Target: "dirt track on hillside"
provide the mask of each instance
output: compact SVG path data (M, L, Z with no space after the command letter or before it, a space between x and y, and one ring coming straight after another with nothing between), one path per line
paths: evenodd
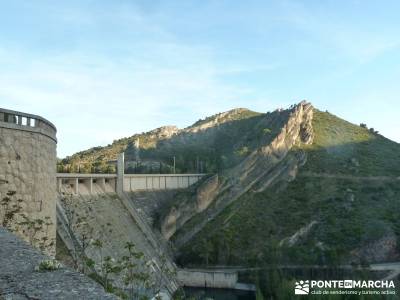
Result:
M301 172L296 176L301 177L322 178L344 179L350 180L373 181L400 181L400 176L398 177L384 176L361 176L347 175L339 174L321 173L305 172Z

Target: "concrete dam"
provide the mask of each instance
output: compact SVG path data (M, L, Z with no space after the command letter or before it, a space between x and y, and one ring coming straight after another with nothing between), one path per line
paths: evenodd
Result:
M150 191L156 191L180 189L185 189L199 181L206 174L123 174L123 192ZM118 176L115 174L93 174L71 173L56 173L58 193L64 190L67 190L74 194L93 194L117 192L117 180Z
M184 189L200 180L206 174L125 174L124 154L120 153L117 162L117 174L98 174L60 173L56 174L57 180L57 188L59 196L57 205L58 233L71 254L76 251L76 241L80 241L86 233L85 228L81 228L79 224L84 217L86 224L96 232L100 232L105 229L109 231L101 237L103 244L103 254L118 258L124 255L124 242L132 242L143 253L150 264L152 280L162 282L166 294L172 295L179 286L176 276L177 268L173 261L170 249L168 244L161 235L155 232L138 205L133 192L165 191L169 190ZM95 261L102 261L94 247L89 246L85 250L86 255ZM67 228L75 228L72 232ZM79 216L75 213L79 211Z
M232 287L237 280L234 274L222 274L206 271L179 270L173 261L173 255L169 245L161 233L153 229L146 207L155 207L163 201L163 197L153 197L157 193L171 198L178 189L186 189L200 181L207 174L125 174L124 153L120 154L117 160L117 174L56 173L56 127L49 121L39 116L0 108L0 199L10 197L11 204L22 203L16 214L24 214L30 220L47 219L46 230L37 234L37 241L30 238L28 233L18 226L20 219L14 218L7 228L37 248L54 257L56 253L56 235L66 248L73 259L77 259L80 251L98 264L106 256L119 258L125 255L124 243L129 242L134 243L137 249L144 254L152 282L159 282L161 292L171 296L180 285L201 285L206 281L209 287ZM93 246L84 244L88 228L92 230L94 239L99 238L102 242L102 258ZM34 244L44 237L48 243ZM146 294L152 296L158 292L150 289ZM3 223L6 216L2 213L0 219ZM116 282L117 286L123 286L122 282Z
M10 220L8 228L29 243L54 257L56 253L56 233L67 248L72 256L83 249L86 256L97 262L101 259L92 247L83 247L82 219L85 218L85 227L91 227L93 231L101 235L103 242L103 255L109 255L113 257L122 257L124 249L123 242L132 242L146 256L147 265L150 266L152 281L161 283L161 291L171 296L179 286L176 276L177 269L170 255L169 246L162 236L153 230L136 205L131 192L161 191L185 189L199 181L206 174L124 174L124 153L117 158L117 174L56 173L56 127L49 121L39 116L0 108L0 199L10 198L11 203L21 203L14 220ZM44 237L45 244L36 245L25 231L19 227L19 214L34 220L41 218L47 220L46 229L37 234L38 239ZM0 217L2 222L6 216L1 213Z

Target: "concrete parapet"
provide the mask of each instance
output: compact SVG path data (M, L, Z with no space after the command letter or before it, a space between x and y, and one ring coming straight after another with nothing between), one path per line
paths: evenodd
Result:
M0 108L0 127L16 130L27 131L44 135L48 137L57 142L56 135L57 130L55 126L49 121L39 116L31 114Z

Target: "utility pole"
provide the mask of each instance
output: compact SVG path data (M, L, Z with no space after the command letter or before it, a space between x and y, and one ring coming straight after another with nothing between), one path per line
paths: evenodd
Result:
M173 173L176 174L176 160L174 155L173 158Z

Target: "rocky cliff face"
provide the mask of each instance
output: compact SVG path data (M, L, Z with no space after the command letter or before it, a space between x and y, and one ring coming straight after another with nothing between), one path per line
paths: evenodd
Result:
M306 102L302 102L287 111L283 111L282 115L286 114L287 119L277 135L270 143L262 145L250 153L242 162L230 169L223 171L220 178L216 176L198 187L195 199L191 198L176 205L172 206L161 222L161 228L165 237L169 238L176 233L174 237L176 245L181 246L190 240L209 221L219 214L222 210L239 197L251 189L261 191L265 189L278 179L290 181L295 177L298 167L304 163L306 159L305 153L287 154L297 144L312 144L313 134L312 125L313 109L312 105ZM195 225L187 228L183 228L189 220L200 213L201 217L196 219ZM179 231L182 227L184 230Z

